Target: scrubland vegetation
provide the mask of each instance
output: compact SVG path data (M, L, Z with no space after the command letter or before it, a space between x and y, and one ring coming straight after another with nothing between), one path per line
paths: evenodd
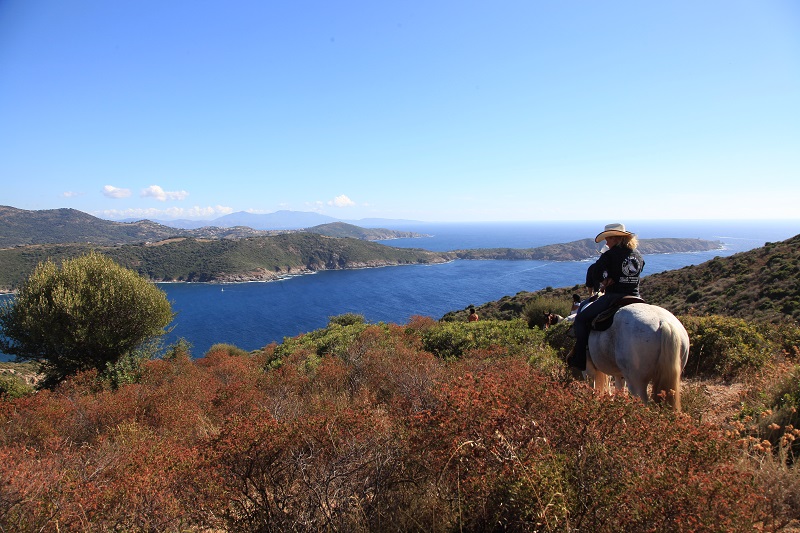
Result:
M682 414L623 395L599 395L568 373L562 359L572 343L564 323L541 329L542 312L569 305L574 288L552 289L510 297L480 308L482 321L470 323L456 311L445 322L417 316L407 324L368 324L357 314L334 316L327 327L250 353L221 343L200 355L182 340L151 361L124 356L104 367L97 364L38 391L6 374L0 380L0 531L601 531L789 531L800 523L800 475L795 464L800 450L800 329L796 321L796 250L781 243L771 248L782 260L732 258L741 275L749 275L745 263L763 274L752 278L748 290L781 292L779 308L762 301L748 317L743 303L728 297L728 314L703 313L722 286L742 286L724 281L662 292L672 298L683 289L701 293L679 315L693 343L683 377ZM724 272L728 265L715 261L679 275L702 279L707 268Z
M703 422L701 391L685 394L686 414L644 405L628 397L599 396L565 375L557 346L558 328L530 329L524 320L441 323L419 316L406 325L366 324L357 316L335 317L328 327L249 354L229 345L218 345L194 360L184 342L172 347L163 359L146 362L118 387L92 369L55 387L0 403L0 524L5 531L388 531L584 531L776 531L800 514L800 483L794 465L800 374L790 368L797 356L784 352L778 338L796 338L797 328L763 332L758 354L738 353L735 364L724 364L729 322L715 317L686 319L691 334L709 339L690 355L690 378L726 368L739 375L770 376L759 393L742 398L742 414L724 427Z

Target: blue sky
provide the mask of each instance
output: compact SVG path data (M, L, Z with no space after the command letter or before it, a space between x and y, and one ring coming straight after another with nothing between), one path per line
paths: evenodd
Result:
M572 1L235 1L0 0L0 204L26 209L74 208L105 218L212 218L232 212L316 211L347 220L374 217L440 221L712 219L800 218L800 4L796 0Z

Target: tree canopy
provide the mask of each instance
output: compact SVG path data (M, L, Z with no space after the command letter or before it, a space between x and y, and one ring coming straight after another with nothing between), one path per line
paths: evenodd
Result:
M162 335L173 316L171 306L164 292L138 274L117 264L111 259L99 253L91 252L86 255L65 261L59 266L50 260L40 263L21 287L15 299L4 302L0 310L0 349L20 360L39 360L46 377L45 384L52 384L76 372L93 368L101 371L149 340Z

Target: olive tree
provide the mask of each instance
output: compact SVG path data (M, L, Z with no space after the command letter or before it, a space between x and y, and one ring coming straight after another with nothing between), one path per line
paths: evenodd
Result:
M15 298L5 301L0 308L0 349L20 361L33 360L41 363L46 385L52 385L73 373L94 368L101 372L142 345L164 334L174 315L165 293L142 276L117 264L111 259L97 252L92 253L65 261L59 267L50 260L40 263L20 288Z

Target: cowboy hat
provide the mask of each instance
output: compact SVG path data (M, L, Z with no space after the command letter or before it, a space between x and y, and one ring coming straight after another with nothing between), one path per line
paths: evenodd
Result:
M604 231L598 234L595 239L595 242L598 243L604 240L608 237L612 237L616 236L627 237L634 235L626 230L624 224L618 223L612 223L606 225Z

